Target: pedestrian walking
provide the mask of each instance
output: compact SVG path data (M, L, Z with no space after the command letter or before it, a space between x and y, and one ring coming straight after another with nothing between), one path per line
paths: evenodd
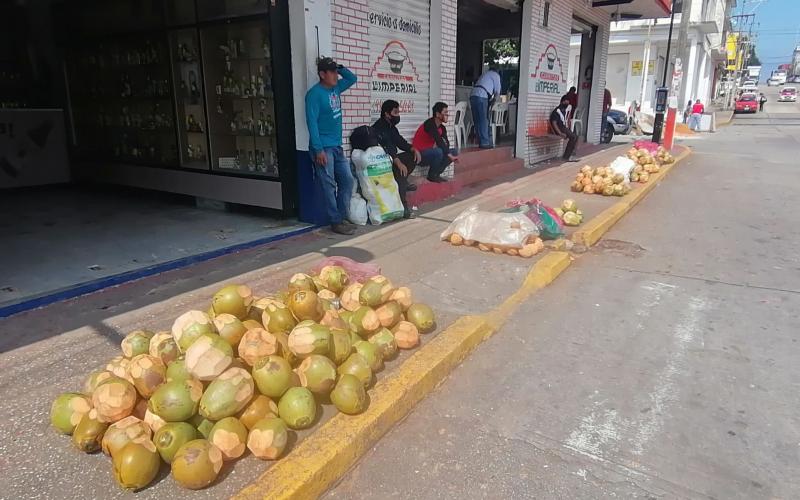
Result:
M427 178L430 182L438 183L449 182L440 176L448 165L458 161L458 151L451 148L444 124L449 120L448 104L441 102L436 102L432 109L432 117L428 119L419 126L412 141L412 145L419 153L421 157L419 165L429 167Z
M357 77L349 69L337 64L332 58L326 57L317 60L319 82L310 88L305 97L307 127L309 131L309 150L314 166L314 178L323 195L325 208L333 231L339 234L353 235L356 227L348 221L350 199L352 195L353 179L349 163L342 148L342 117L341 94L357 82Z
M700 131L701 119L705 111L704 106L698 98L692 107L689 126L691 130L696 131Z
M759 102L759 110L761 113L764 109L765 103L767 102L767 98L764 93L760 93Z
M414 216L407 202L406 197L407 192L417 190L416 185L409 183L408 178L422 158L420 152L413 147L400 133L397 127L400 121L400 107L398 102L394 100L386 100L381 106L381 117L373 124L373 128L376 132L379 143L392 159L394 176L397 183L400 197L404 207L404 218L413 218Z
M553 110L550 116L550 125L553 133L568 141L562 158L567 161L576 162L580 159L575 157L574 153L577 143L578 138L576 134L567 127L567 110L570 105L568 97L564 96L561 101L558 107Z
M689 100L688 101L683 114L683 122L684 124L688 124L692 111L692 102L693 101Z
M500 76L495 67L490 67L487 71L483 73L473 87L470 96L470 105L477 134L478 136L480 149L490 149L494 147L489 128L490 128L489 113L494 100L501 94L501 81Z

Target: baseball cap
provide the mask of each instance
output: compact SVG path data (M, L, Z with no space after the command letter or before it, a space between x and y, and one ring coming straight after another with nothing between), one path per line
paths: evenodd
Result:
M337 71L338 65L332 58L328 57L317 58L317 71Z

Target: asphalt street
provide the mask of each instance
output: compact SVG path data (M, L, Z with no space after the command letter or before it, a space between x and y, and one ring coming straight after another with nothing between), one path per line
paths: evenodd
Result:
M800 182L797 172L797 155L800 150L800 106L776 102L776 89L771 88L765 113L736 116L731 125L692 143L694 154L671 173L669 178L554 283L522 306L500 332L483 345L401 424L379 442L326 497L330 499L443 498L642 498L787 499L800 497L797 465L800 461L800 316L800 259L797 252L800 236L792 208Z

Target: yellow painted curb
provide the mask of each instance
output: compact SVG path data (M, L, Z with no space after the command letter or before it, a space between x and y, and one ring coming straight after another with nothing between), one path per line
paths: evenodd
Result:
M691 154L691 150L685 147L685 150L676 156L674 163L664 166L659 173L652 174L649 182L642 185L640 189L635 190L621 200L605 210L585 224L572 235L573 242L587 246L593 245L641 200L649 194L665 177L674 167Z
M282 500L316 498L342 477L380 438L409 413L415 405L429 394L482 342L492 336L526 298L550 283L569 266L571 259L567 252L550 252L542 257L530 270L522 286L499 306L485 316L463 316L423 346L389 376L377 383L370 393L371 400L368 409L360 415L352 416L337 414L304 440L285 457L275 463L253 483L238 493L234 498Z

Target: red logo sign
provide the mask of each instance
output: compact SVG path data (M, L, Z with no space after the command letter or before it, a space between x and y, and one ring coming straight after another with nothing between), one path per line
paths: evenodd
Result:
M381 92L407 94L417 94L417 82L423 81L419 74L409 53L403 43L397 40L389 41L373 64L370 72L372 91Z
M561 85L566 83L566 78L564 73L564 69L556 48L554 44L549 44L541 55L533 72L530 76L535 82L533 92L537 93L556 94L561 94Z

